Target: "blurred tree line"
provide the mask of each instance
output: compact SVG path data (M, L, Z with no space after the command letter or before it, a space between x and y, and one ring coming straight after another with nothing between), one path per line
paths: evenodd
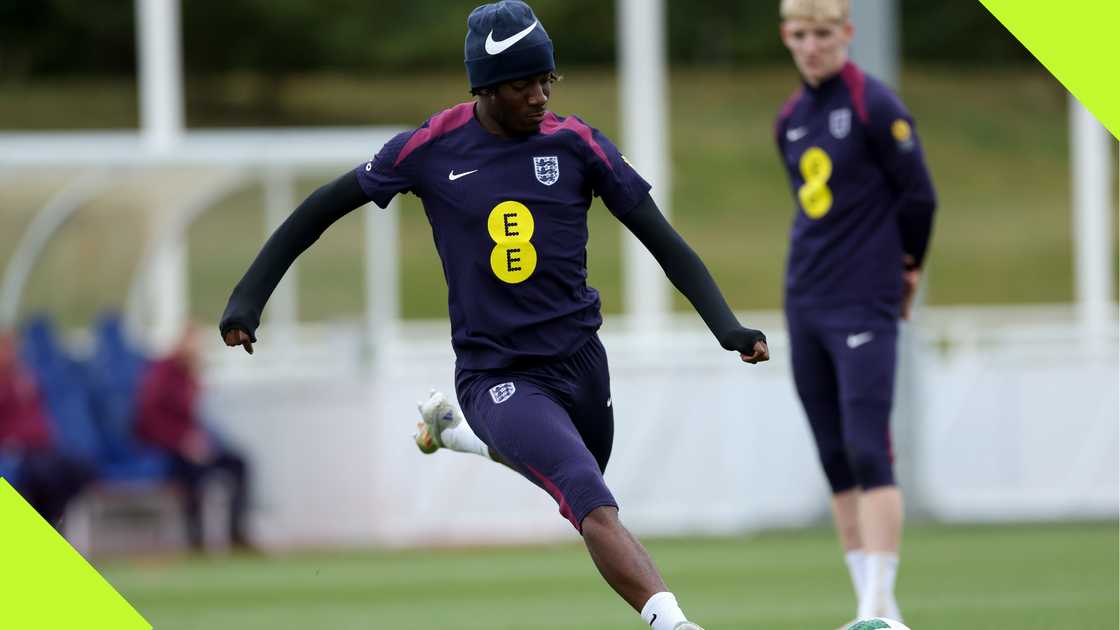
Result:
M181 0L185 68L193 76L244 70L274 77L311 71L370 72L446 70L461 68L466 16L478 0ZM11 81L53 76L134 74L135 61L134 0L0 0L0 78ZM777 38L777 0L668 0L670 60L677 65L736 65L783 60L786 54ZM1003 65L1027 62L1031 57L979 3L901 0L904 50L906 61L973 65ZM534 8L556 42L560 66L612 64L615 57L615 3L607 0L532 0Z

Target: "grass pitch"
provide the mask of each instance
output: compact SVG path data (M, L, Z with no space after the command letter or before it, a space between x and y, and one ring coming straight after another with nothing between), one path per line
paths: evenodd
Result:
M579 543L530 548L306 554L261 558L200 559L158 563L111 563L98 568L159 630L272 630L327 628L332 630L400 628L410 630L557 630L575 628L594 630L641 630L642 622L604 585ZM1117 523L1074 525L957 527L919 526L907 532L897 594L913 630L968 628L999 630L1114 630L1120 626ZM709 630L832 630L850 618L855 610L850 584L831 530L817 530L766 533L742 538L655 540L647 544L686 611Z

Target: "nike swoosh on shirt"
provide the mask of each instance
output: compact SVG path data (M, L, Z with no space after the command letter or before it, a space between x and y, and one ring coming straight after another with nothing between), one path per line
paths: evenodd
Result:
M851 349L855 349L873 340L874 336L873 332L869 331L861 333L848 335L846 342L847 346Z
M796 142L804 137L808 135L809 131L807 127L799 127L787 131L786 135L788 142Z
M488 54L493 55L500 54L531 33L538 25L540 21L535 21L529 27L503 40L493 40L493 30L490 31L485 42L485 49Z
M478 168L474 170L468 171L460 173L455 173L454 170L450 171L448 177L449 181L454 181L461 178L474 173L478 172Z

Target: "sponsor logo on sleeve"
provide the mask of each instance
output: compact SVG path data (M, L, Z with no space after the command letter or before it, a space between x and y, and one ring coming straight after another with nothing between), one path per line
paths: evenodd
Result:
M908 152L912 151L914 147L913 133L911 125L905 119L899 118L894 121L891 126L891 133L901 151Z

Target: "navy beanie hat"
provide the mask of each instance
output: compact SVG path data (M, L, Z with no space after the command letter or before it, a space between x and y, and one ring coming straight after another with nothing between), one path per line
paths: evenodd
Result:
M468 18L468 30L465 41L465 62L471 89L494 86L504 82L555 71L553 44L544 28L528 5L518 0L502 0L497 2L480 6L473 10Z

